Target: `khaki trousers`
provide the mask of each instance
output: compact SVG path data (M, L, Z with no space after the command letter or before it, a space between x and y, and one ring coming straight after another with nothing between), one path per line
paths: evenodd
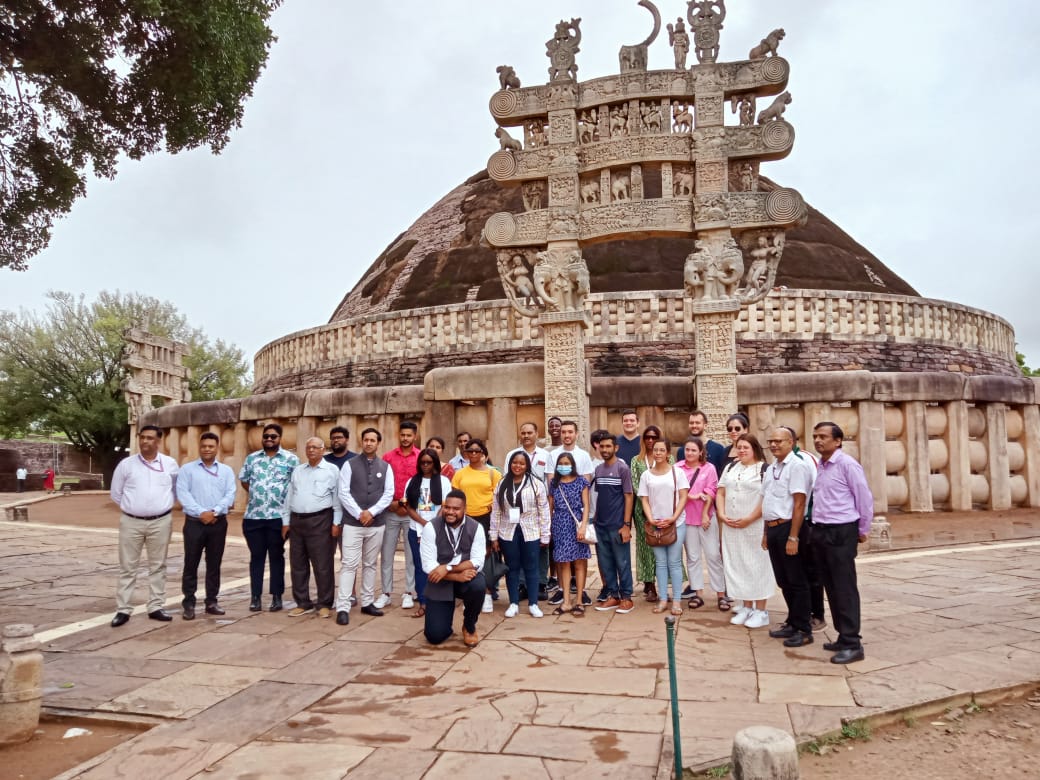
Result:
M133 612L132 601L142 549L147 550L149 595L148 613L161 609L165 602L166 560L172 525L172 514L168 513L162 517L152 520L140 520L123 514L120 519L119 538L119 575L116 596L118 612L129 614Z

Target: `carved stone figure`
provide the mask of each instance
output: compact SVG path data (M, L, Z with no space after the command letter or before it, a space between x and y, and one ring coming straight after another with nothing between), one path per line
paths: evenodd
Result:
M628 134L628 114L629 110L627 104L619 106L615 106L610 109L610 133L611 137L619 137Z
M644 42L636 45L623 45L619 52L619 65L622 73L634 71L646 71L648 59L648 49L660 32L661 20L660 13L654 4L649 0L639 0L638 4L650 11L653 16L654 22L652 32Z
M578 135L580 143L590 143L598 139L598 127L597 110L594 108L590 110L582 112L579 118Z
M684 196L692 196L694 189L694 176L693 172L687 169L680 169L673 172L673 195L677 197Z
M530 211L539 210L543 208L545 192L545 181L537 181L525 182L522 186L522 196L525 210Z
M775 121L781 119L785 111L787 105L793 101L789 91L785 91L776 97L769 107L760 112L757 119L757 124L764 124L770 121Z
M696 251L687 256L684 263L684 287L686 295L697 301L704 296L704 274L712 260L711 254L703 241L697 240L695 243Z
M579 250L575 249L569 250L548 249L537 253L537 262L534 269L534 286L537 294L549 311L581 311L584 307L585 300L590 291L588 270Z
M497 257L497 264L504 291L508 300L517 312L523 315L532 317L536 316L543 305L537 293L523 254L507 251L499 251Z
M684 264L684 285L687 295L697 300L720 300L733 297L744 271L743 256L734 239L727 238L720 253L717 257L708 246L706 241L695 240L696 251L688 256Z
M502 65L495 68L499 76L500 86L501 90L514 89L520 89L521 83L512 66L506 65Z
M576 55L580 50L579 46L581 39L580 18L573 18L568 22L562 20L557 24L553 38L546 42L546 55L550 60L548 71L550 81L561 79L576 79L578 67L575 60Z
M609 126L610 122L610 117L608 108L605 106L601 106L598 112L597 121L597 136L598 140L606 140L610 134Z
M735 240L731 237L724 242L720 264L720 273L718 277L718 282L722 287L726 297L731 297L735 295L737 287L744 273L743 255Z
M689 109L688 105L684 103L676 103L672 108L673 126L672 128L674 133L688 133L692 132L693 122L693 116Z
M777 50L781 40L785 37L785 32L783 28L777 28L770 33L761 41L759 45L751 49L748 59L753 60L763 59L769 56L777 56Z
M547 142L544 123L538 119L528 121L525 127L527 131L527 146L530 148L536 148L545 146Z
M726 12L724 0L688 0L688 8L687 17L694 34L695 52L699 63L714 63L717 59L719 51L719 33L723 27Z
M582 183L580 190L581 203L585 204L598 204L600 201L600 182L594 180Z
M756 97L752 94L733 94L730 98L731 109L732 113L737 113L739 109L740 126L752 126L754 123L754 114L756 106Z
M667 25L669 36L669 45L673 47L675 70L686 70L686 62L690 47L690 40L688 35L682 18L678 17L675 26L671 24Z
M783 243L783 233L777 233L773 240L779 242L779 248L772 243L768 234L759 234L756 244L749 252L751 261L746 280L746 286L749 291L763 291L768 281L771 261L775 258L778 263Z
M518 140L513 138L505 128L499 127L495 129L495 135L499 141L501 150L517 152L522 150L522 145Z
M754 164L749 162L742 162L739 168L739 183L740 191L751 192L757 190L757 177Z
M661 119L660 106L652 102L642 102L640 106L640 112L644 131L650 133L660 133L661 129Z
M611 183L611 191L612 201L616 202L630 199L630 177L626 174L614 174Z

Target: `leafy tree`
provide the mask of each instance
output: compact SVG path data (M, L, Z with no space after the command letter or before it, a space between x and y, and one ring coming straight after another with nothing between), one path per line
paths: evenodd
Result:
M0 432L9 435L61 432L77 449L96 453L107 479L121 455L115 450L129 445L128 413L120 383L128 374L122 365L124 329L134 323L145 323L152 333L185 342L190 348L184 360L193 373L189 386L193 400L212 400L248 394L248 366L240 348L219 340L212 346L201 329L192 328L172 304L147 296L105 291L92 303L66 292L48 292L50 302L43 314L0 312Z
M1026 364L1026 359L1023 353L1016 351L1016 358L1017 364L1024 377L1033 377L1040 376L1040 369L1031 369Z
M53 220L69 211L75 199L84 194L87 168L97 176L114 177L119 155L137 159L164 148L171 153L206 145L218 154L229 140L229 132L241 124L244 100L249 97L275 39L266 22L282 0L5 0L0 6L0 266L24 271L28 260L48 245Z

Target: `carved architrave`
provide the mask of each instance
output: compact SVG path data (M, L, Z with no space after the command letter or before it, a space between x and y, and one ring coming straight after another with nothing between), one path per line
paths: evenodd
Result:
M769 193L757 192L699 193L695 198L695 211L698 228L704 228L703 223L714 222L719 210L725 211L728 224L732 229L741 231L759 228L786 227L801 224L807 218L808 208L798 192L789 188L782 188ZM698 165L698 172L703 167Z
M677 198L661 198L663 199L632 200L585 208L579 214L579 235L582 240L589 240L632 232L654 231L667 233L688 234L693 231L692 206L690 200Z

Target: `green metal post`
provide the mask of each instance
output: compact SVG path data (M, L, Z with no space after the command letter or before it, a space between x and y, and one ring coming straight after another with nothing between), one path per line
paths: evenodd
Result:
M680 718L677 685L675 654L675 645L676 621L675 617L670 616L665 618L667 641L667 648L673 736L673 744L675 780L682 780L683 774L681 746Z

